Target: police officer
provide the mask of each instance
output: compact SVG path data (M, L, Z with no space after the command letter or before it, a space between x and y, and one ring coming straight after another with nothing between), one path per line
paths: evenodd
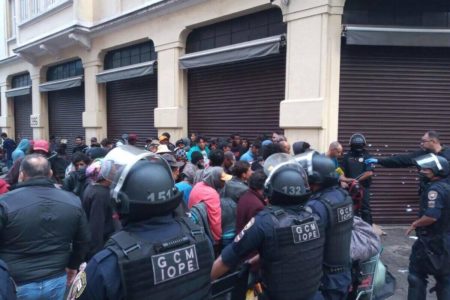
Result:
M370 202L370 190L371 180L373 173L373 164L366 164L365 161L370 158L370 154L365 148L366 144L366 140L363 134L359 133L356 133L351 136L349 143L350 147L350 151L344 155L341 166L345 176L344 182L350 183L356 179L364 188L364 191L361 212L361 218L368 223L372 225L372 218Z
M128 145L123 145L114 149L105 157L105 161L111 162L110 167L101 170L103 177L112 182L112 196L116 201L125 226L122 230L112 236L105 249L95 255L89 262L84 272L78 275L72 287L70 299L208 299L210 292L210 272L213 261L212 247L201 228L191 222L189 218L176 216L172 213L182 200L182 194L175 188L170 168L160 156Z
M334 162L327 157L316 152L309 152L296 157L296 159L304 168L308 175L308 179L311 190L313 193L308 203L314 212L318 214L321 220L326 224L325 231L324 272L321 290L325 299L340 300L346 300L351 281L351 269L350 246L353 222L353 204L352 200L346 191L340 188L338 184L339 176L336 170Z
M409 285L408 294L408 300L419 300L426 299L427 285L427 279L428 275L433 275L436 280L436 286L434 289L439 300L450 299L450 259L449 255L450 251L450 186L447 182L447 178L450 170L448 161L444 157L433 154L428 154L415 159L416 164L419 169L419 174L428 184L426 188L421 195L419 218L413 222L407 231L408 235L415 229L418 239L413 245L410 260L408 280Z
M440 139L439 133L433 130L425 132L421 139L420 145L420 149L416 151L407 154L397 155L390 157L374 158L370 158L366 160L366 164L379 164L384 167L391 168L399 168L415 166L415 158L425 155L429 153L433 153L438 156L441 156L447 159L447 161L450 161L450 148L447 147L441 144ZM427 182L421 178L420 183L419 194L421 194L422 190L426 188Z
M269 205L252 219L237 236L232 244L228 245L214 263L211 275L212 279L216 279L230 269L234 268L238 263L256 251L259 253L261 264L263 295L272 300L287 299L291 300L300 299L323 299L318 289L322 275L322 264L324 240L323 228L317 215L313 214L310 208L304 207L310 195L306 174L299 164L288 155L279 153L271 156L264 162L264 170L269 174L265 184L265 190L269 200Z

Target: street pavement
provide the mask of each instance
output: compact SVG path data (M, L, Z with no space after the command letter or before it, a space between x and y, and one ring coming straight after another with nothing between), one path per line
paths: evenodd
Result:
M407 282L409 258L412 245L415 240L404 235L408 227L406 226L382 226L383 231L384 231L388 234L382 237L383 252L382 255L382 261L391 273L396 279L396 294L389 298L389 300L403 300L407 299L408 284ZM427 299L437 299L435 293L431 294L427 294ZM435 284L434 280L430 278L429 282L428 289L434 286Z

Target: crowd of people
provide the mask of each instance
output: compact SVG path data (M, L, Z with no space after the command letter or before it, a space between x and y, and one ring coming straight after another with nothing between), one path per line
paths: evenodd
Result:
M421 237L411 256L410 277L410 299L425 299L427 274L434 275L437 281L436 291L440 299L450 299L450 277L442 267L450 266L450 258L444 252L449 249L450 187L447 182L449 172L447 148L441 146L437 132L429 131L422 137L421 150L410 154L374 159L365 148L365 136L357 132L351 136L346 154L340 142L331 142L327 152L320 154L305 141L294 142L291 146L286 137L276 132L249 140L235 133L228 138L208 138L194 133L173 143L169 133L141 142L136 134L125 134L116 141L91 139L88 147L82 137L77 137L71 153L67 154L67 141L22 139L17 145L3 133L2 145L7 174L0 182L0 261L0 281L0 295L8 299L179 299L208 299L212 297L211 283L221 281L222 276L250 265L251 288L259 299L355 299L358 288L354 272L359 263L380 253L380 240L371 228L370 185L376 164L391 167L418 166L421 175L422 198L420 216L410 227L408 234L415 229L421 232ZM435 257L422 257L431 238ZM431 259L439 259L435 269L423 268ZM11 277L3 276L8 271Z

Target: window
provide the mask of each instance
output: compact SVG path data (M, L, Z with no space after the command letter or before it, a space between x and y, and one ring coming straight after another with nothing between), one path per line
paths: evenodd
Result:
M72 61L69 62L54 66L48 68L47 73L47 80L49 81L60 80L77 76L83 75L83 68L82 63L80 59Z
M109 69L121 67L153 60L156 60L157 56L156 51L155 53L153 42L152 41L143 43L122 48L108 52L105 57L105 69Z
M11 83L11 87L14 88L24 87L27 86L31 86L31 79L29 74L27 73L18 75L12 77Z
M67 0L20 0L20 19L22 23L33 18L54 8L60 4L69 1Z
M240 43L286 33L287 28L285 23L283 23L281 11L276 8L240 17L233 19L210 25L193 30L188 37L187 44L186 53L190 53Z

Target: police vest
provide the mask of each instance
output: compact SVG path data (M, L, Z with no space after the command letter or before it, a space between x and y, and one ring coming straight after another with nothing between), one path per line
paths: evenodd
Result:
M328 222L328 226L326 230L326 236L324 258L324 263L328 272L332 273L339 272L350 267L351 262L350 247L353 225L353 201L347 192L339 188L334 188L326 192L318 195L320 201L324 204L327 209L329 218ZM330 193L335 193L339 198L330 199Z
M270 213L275 227L275 242L277 246L277 250L274 259L269 261L262 257L262 281L266 288L266 292L271 300L283 300L308 299L314 295L318 290L321 282L323 262L324 236L323 227L318 223L319 217L313 213L309 207L305 208L301 207L295 210L289 210L278 207L270 206L265 208L264 213Z
M349 153L343 158L347 160L347 165L346 176L352 178L356 178L362 174L363 172L364 174L365 166L364 159L363 155L359 156L355 156L350 153Z
M112 245L107 247L117 255L121 276L124 299L169 299L173 300L180 299L208 299L210 295L210 273L213 261L213 254L212 249L202 229L187 218L177 218L177 222L181 225L182 230L180 236L174 239L153 243L142 240L130 233L125 231L119 232L111 237Z

